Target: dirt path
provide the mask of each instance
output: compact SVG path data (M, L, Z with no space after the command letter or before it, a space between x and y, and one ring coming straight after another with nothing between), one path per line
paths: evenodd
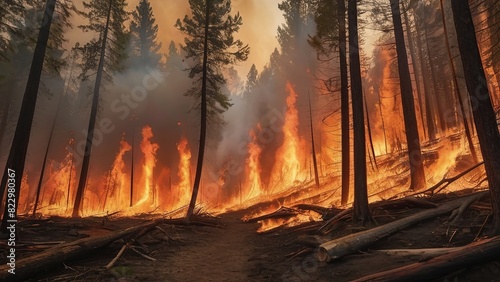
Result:
M213 228L207 232L199 233L195 243L182 246L174 256L166 260L166 268L170 269L165 277L165 281L247 281L251 270L253 266L251 258L255 255L255 249L252 243L257 235L256 233L257 225L244 223L239 218L239 214L228 214L222 216L221 220L225 226L224 228Z

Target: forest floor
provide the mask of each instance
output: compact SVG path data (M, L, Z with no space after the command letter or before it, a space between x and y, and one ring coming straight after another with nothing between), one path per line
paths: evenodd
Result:
M142 252L157 260L152 262L127 248L110 271L104 268L117 254L125 242L118 241L72 261L67 261L58 268L34 276L29 281L249 281L350 281L370 274L416 262L426 258L415 256L394 256L371 251L384 249L454 247L468 244L488 229L488 223L484 225L487 215L483 207L488 204L487 200L470 207L463 215L459 223L452 225L448 222L448 215L435 218L401 231L356 254L328 263L318 263L313 256L314 247L307 246L298 239L317 230L318 222L312 222L289 228L281 228L257 234L259 223L245 223L241 219L248 211L238 211L220 215L220 227L205 226L161 225L171 239L164 241L156 239L166 235L159 230L154 230L138 240L143 247ZM53 217L45 220L25 220L20 223L18 251L23 258L58 243L110 232L139 224L149 219L143 218L95 218L73 219ZM500 260L460 270L438 281L500 281ZM373 214L378 224L383 224L419 211L421 209L404 207L397 210L374 210ZM338 238L364 229L347 219L341 222L327 235L331 238ZM1 246L1 257L5 259L6 246Z

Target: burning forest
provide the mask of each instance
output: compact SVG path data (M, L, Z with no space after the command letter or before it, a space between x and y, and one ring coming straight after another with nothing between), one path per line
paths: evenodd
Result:
M131 0L8 0L0 8L0 150L2 210L0 281L9 281L387 281L457 279L477 281L496 280L500 269L500 133L499 43L498 31L500 4L495 1L437 0L424 1L238 0L187 0L179 1Z

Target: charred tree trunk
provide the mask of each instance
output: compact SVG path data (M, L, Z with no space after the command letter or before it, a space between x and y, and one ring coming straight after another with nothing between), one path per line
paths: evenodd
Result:
M51 128L49 137L42 164L39 180L37 187L34 205L33 212L33 216L35 216L38 204L38 202L42 186L42 183L46 166L48 155L52 141L52 139L54 132L55 127L58 117L58 115L60 108L62 98L60 95L59 99L56 114L53 121Z
M350 147L349 114L349 99L348 84L347 61L346 23L345 0L337 0L338 8L339 39L339 50L340 72L341 94L341 147L342 169L341 173L342 177L342 185L341 202L343 205L347 204L349 197L350 171Z
M416 119L413 95L407 57L406 52L399 5L399 0L390 0L396 43L398 66L400 81L401 95L407 143L410 166L411 185L410 189L415 190L420 190L425 189L426 185L423 163L421 152L419 136Z
M133 206L133 202L134 184L134 154L135 136L135 129L133 126L132 131L132 135L131 154L131 162L130 181L130 200L129 207L131 207Z
M370 119L367 102L366 101L366 97L367 96L363 95L364 104L364 108L366 116L366 120L367 124L366 124L368 136L369 138L369 143L372 156L374 164L376 170L378 170L378 165L377 163L376 156L374 148L372 135L370 123Z
M78 217L80 213L80 209L83 202L83 196L86 185L90 160L95 124L97 115L99 99L100 90L104 67L105 53L111 15L113 0L109 0L109 4L105 28L103 34L100 53L100 57L94 89L92 104L88 129L80 177L75 198L72 216L74 217Z
M415 23L417 34L416 38L418 47L417 50L419 55L418 56L420 60L420 65L422 72L423 82L424 86L425 106L425 112L427 129L429 140L431 141L436 139L436 131L433 112L431 94L430 87L428 79L429 76L427 70L426 62L422 52L422 48L423 48L420 35L420 30L418 20Z
M5 137L7 125L8 122L10 109L11 99L10 94L7 94L6 100L2 102L4 102L2 113L2 118L0 122L0 133L2 136L0 139L0 149Z
M436 74L435 67L433 63L431 52L431 48L429 44L430 40L428 36L427 28L424 28L424 32L426 49L428 56L428 61L431 74L430 76L433 88L434 96L434 101L436 102L437 110L437 115L440 127L441 133L444 134L447 128L447 124L444 118L444 108L442 104L442 100L440 96L439 91L438 84L436 80Z
M5 201L3 218L1 228L2 232L6 232L8 221L17 219L17 210L22 180L27 152L36 104L47 44L49 38L51 25L56 4L56 0L47 0L42 25L39 32L37 41L24 94L18 121L15 132L10 151L8 156L0 186L0 194L2 198L7 187L7 182L12 183L10 179L15 180L13 187L9 186Z
M193 188L192 195L186 216L187 221L189 221L193 215L201 180L206 137L207 117L207 76L208 54L208 45L209 27L210 19L209 21L210 11L210 1L208 0L206 2L205 20L204 35L204 48L202 72L201 106L201 115L200 136L198 157Z
M316 187L320 187L318 172L316 155L315 146L314 131L313 126L312 111L310 99L310 94L308 97L309 106L310 120L310 125L312 144L312 156L314 169L315 181ZM241 184L240 182L240 186L241 188ZM241 196L241 191L240 194Z
M472 139L470 130L466 115L465 109L462 96L458 82L457 75L455 70L455 66L451 52L451 50L447 34L448 35L444 9L443 0L440 0L440 7L443 25L446 48L452 74L452 78L453 84L455 90L456 98L458 101L460 110L460 114L462 118L462 124L463 122L465 132L469 147L474 163L478 162L477 156Z
M470 11L469 5L467 0L455 0L451 2L459 48L463 65L467 87L473 107L473 115L475 123L489 185L490 192L493 211L493 234L500 235L500 137L498 127L487 84L477 43L475 30Z
M416 67L416 55L409 19L407 14L408 12L405 7L405 3L406 2L402 1L402 6L404 11L403 13L406 30L412 65L413 73L415 80L416 90L418 99L420 116L423 131L424 135L424 139L427 138L426 133L424 120L423 105L423 98L419 74L418 67Z
M352 107L354 115L353 116L354 140L354 171L355 175L354 186L354 206L353 219L363 223L373 221L368 207L367 184L366 153L365 131L364 120L363 97L361 74L358 36L357 9L357 0L348 0L349 41L350 73L351 85Z

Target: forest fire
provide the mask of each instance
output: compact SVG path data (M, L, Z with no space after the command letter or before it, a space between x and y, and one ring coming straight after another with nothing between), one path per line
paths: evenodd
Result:
M170 204L174 210L188 204L190 199L192 187L191 178L191 152L189 148L187 139L183 136L177 145L177 151L178 149L180 159L178 167L178 172L179 182L175 188L176 190L170 195L173 199L177 200Z
M67 152L66 156L61 163L55 165L55 162L51 162L46 180L41 188L41 194L39 200L37 212L46 215L53 215L68 216L72 213L69 208L70 203L72 203L74 195L75 175L74 157L71 152ZM73 144L75 140L71 139L69 141L69 145Z
M299 133L298 128L299 124L298 111L296 107L297 95L291 83L287 81L286 88L288 95L286 99L287 110L285 114L285 118L282 130L283 134L283 143L280 148L276 151L275 158L275 162L271 173L271 177L269 185L269 192L272 193L278 192L288 188L299 182L303 182L307 176L307 172L305 166L306 161L305 156L305 141L299 137Z
M129 205L130 199L130 179L125 171L126 166L124 160L124 155L132 149L131 145L123 139L120 142L120 150L116 156L111 169L108 176L105 198L104 211L111 213L125 209Z
M498 277L500 244L500 71L499 67L500 42L494 31L500 22L500 2L469 0L387 1L273 0L175 1L127 0L28 1L10 0L0 6L0 165L4 171L0 186L2 218L0 236L0 281L132 280L157 281L287 281L456 280L485 281ZM362 252L346 265L335 260Z

